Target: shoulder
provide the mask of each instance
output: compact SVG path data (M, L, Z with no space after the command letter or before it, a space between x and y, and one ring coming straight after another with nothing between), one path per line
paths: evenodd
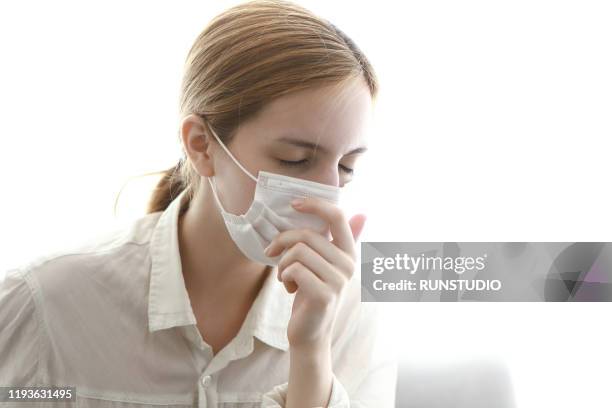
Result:
M16 268L7 271L4 277L0 282L0 316L16 316L24 312L24 308L31 310L33 303L32 291L24 276L23 270Z
M24 277L22 271L18 269L12 269L7 272L4 278L0 283L0 368L0 384L15 384L32 385L40 371L39 365L40 337L41 322L31 289Z
M21 269L28 270L40 268L52 263L56 263L64 258L101 254L115 250L127 245L139 245L148 244L153 230L161 213L156 213L148 214L129 222L98 233L92 236L84 238L79 245L68 247L49 253L40 255L24 265Z
M84 240L79 245L40 255L18 268L34 292L43 294L41 301L52 301L61 297L68 292L76 295L80 293L85 296L95 289L108 291L115 285L121 286L125 280L144 279L148 273L147 260L149 253L147 246L161 212L146 215L132 221L97 234Z

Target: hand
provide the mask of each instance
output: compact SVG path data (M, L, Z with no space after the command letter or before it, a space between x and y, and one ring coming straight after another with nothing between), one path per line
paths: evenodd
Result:
M359 214L347 221L341 209L332 203L312 197L303 198L300 205L292 205L296 210L314 214L327 221L333 239L330 241L320 234L309 229L297 229L281 232L275 237L267 248L266 255L272 257L287 249L279 261L277 278L282 281L290 294L297 291L288 328L288 338L292 347L318 348L322 345L330 343L332 330L343 289L355 270L356 254L356 242L363 228L365 221L365 215Z

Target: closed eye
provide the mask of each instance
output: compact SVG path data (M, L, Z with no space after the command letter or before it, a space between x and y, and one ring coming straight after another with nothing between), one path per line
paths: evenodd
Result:
M279 159L278 160L281 165L290 167L301 166L306 165L309 161L309 159L304 159L296 161L291 161ZM348 167L341 164L339 164L339 168L344 172L348 174L352 174L354 173L354 169Z
M339 164L339 167L348 174L352 174L354 173L354 169L347 167L341 164Z
M279 159L278 159L281 164L287 166L299 166L307 163L308 161L308 159L304 159L297 161L290 161Z

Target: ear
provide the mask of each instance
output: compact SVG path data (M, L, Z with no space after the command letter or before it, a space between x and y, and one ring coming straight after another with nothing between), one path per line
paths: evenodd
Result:
M201 176L209 177L214 175L213 155L211 153L212 138L208 130L203 118L195 114L190 114L183 119L181 126L181 138L184 150L192 165Z

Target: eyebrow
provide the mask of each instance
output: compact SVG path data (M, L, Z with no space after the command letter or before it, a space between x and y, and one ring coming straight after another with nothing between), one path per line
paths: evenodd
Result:
M275 140L300 147L308 148L314 150L318 149L324 153L329 153L329 151L324 147L311 142L306 140L290 138L291 137L282 137ZM346 155L361 153L367 151L367 147L362 146L352 150L345 154Z

